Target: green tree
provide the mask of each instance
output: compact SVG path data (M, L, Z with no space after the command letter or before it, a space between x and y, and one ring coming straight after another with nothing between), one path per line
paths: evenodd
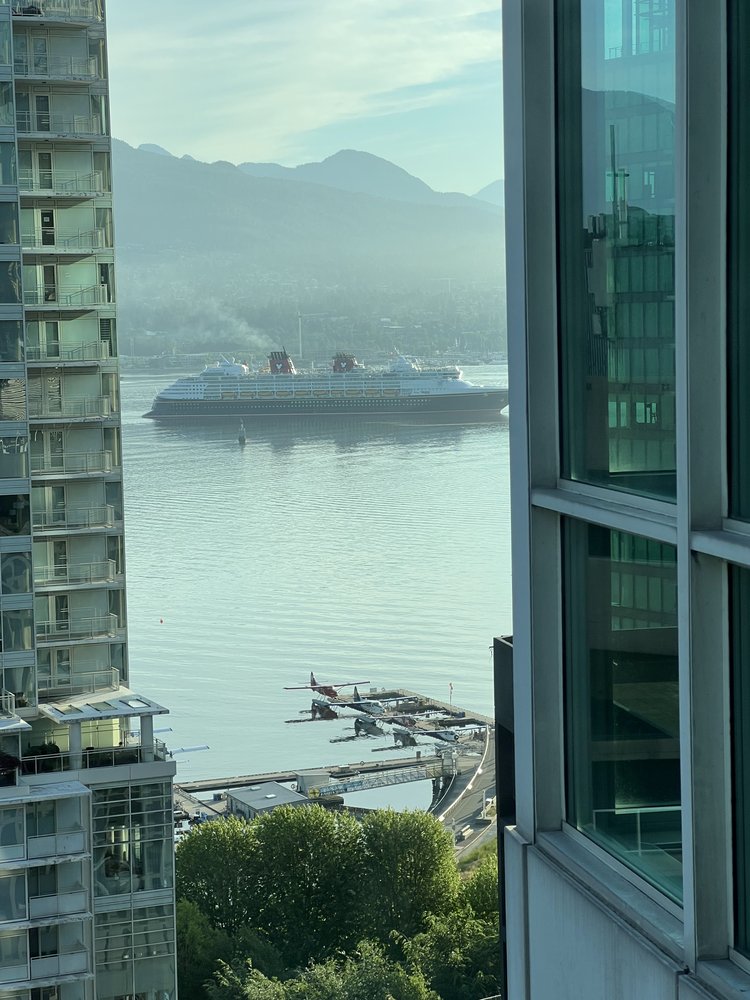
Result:
M362 942L355 955L338 962L332 959L323 964L312 967L287 986L288 1000L441 1000L430 988L421 971L409 971L400 964L387 958L379 947L371 942Z
M177 903L176 916L177 971L179 991L182 1000L203 1000L205 982L212 976L220 959L229 960L234 949L231 940L225 932L213 928L208 919L193 902L184 899Z
M410 938L423 928L428 914L446 914L457 904L460 883L452 837L433 816L419 811L400 813L390 810L380 810L369 815L362 824L364 854L360 892L367 909L368 924L367 935L386 943L393 932Z
M254 890L256 878L254 825L233 817L200 824L183 839L176 849L176 898L193 901L214 927L233 935L242 927L255 924L257 896Z
M258 926L279 949L290 967L304 967L312 960L319 960L338 950L345 950L355 945L361 934L363 907L359 879L361 830L356 820L347 813L335 813L316 805L307 807L281 807L253 822L256 879L252 890L257 894Z
M499 915L498 866L497 854L483 856L479 864L473 869L461 888L461 899L470 906L476 916L490 920L497 920Z
M325 962L311 967L292 979L283 982L267 978L249 965L241 971L222 964L213 981L206 987L209 1000L441 1000L431 989L420 971L409 971L401 964L388 959L378 945L364 941L353 956L341 960L329 959Z
M214 979L206 984L206 994L209 1000L287 1000L288 994L284 985L275 979L270 979L247 963L244 969L238 969L221 962Z
M401 941L408 960L414 968L420 971L444 1000L476 1000L499 993L501 984L501 951L499 937L499 924L497 920L477 918L469 906L441 916L430 915L427 919L427 929L409 940Z

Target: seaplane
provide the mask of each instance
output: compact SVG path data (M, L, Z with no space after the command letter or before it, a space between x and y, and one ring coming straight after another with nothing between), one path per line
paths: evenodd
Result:
M306 685L285 687L284 690L311 690L317 694L336 701L339 697L338 689L349 687L355 687L355 692L357 685L370 683L369 680L360 680L356 682L346 682L331 684L319 684L316 679L312 670L310 673L310 683Z

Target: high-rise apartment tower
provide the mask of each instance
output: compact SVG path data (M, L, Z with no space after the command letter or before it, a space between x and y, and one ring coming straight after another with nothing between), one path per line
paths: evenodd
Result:
M153 718L166 710L128 688L120 431L106 42L103 0L0 1L0 1000L87 1000L124 997L165 1000L175 991L173 855L171 785L175 765L154 735Z

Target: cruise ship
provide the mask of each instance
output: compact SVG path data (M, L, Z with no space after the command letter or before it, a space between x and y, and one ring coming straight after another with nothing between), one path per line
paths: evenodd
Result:
M486 420L498 416L507 404L507 389L479 386L466 381L458 367L423 368L414 360L400 355L387 369L368 369L358 363L352 354L337 353L328 371L298 373L290 356L283 350L270 353L268 371L253 372L247 364L221 358L216 364L208 366L198 375L180 378L157 395L146 417L157 419L219 417L235 416L244 418L305 415L357 417L380 416L453 416L462 420Z

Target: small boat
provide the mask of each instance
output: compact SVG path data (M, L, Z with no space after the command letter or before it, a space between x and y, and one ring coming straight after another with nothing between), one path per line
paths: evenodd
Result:
M241 421L239 426L238 437L238 442L241 447L244 447L246 443L246 433L245 429L244 422Z

